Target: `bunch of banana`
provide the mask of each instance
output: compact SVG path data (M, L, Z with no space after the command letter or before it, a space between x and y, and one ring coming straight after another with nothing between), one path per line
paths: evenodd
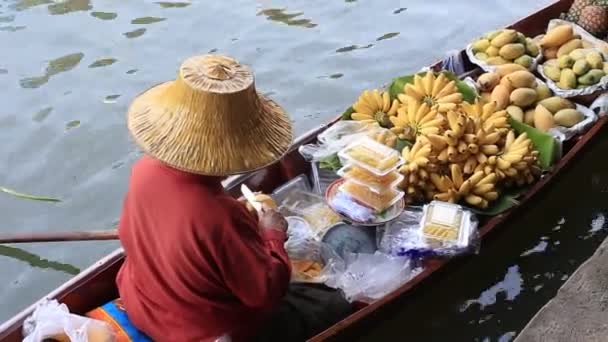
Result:
M414 76L414 82L404 85L404 93L418 101L424 102L431 106L437 105L440 112L444 112L450 109L454 109L459 102L460 104L463 100L462 94L458 90L456 86L456 82L450 80L442 73L436 77L433 71L428 71L424 77L417 75Z
M374 120L384 127L389 127L391 123L389 117L397 114L397 109L399 108L400 104L399 100L395 99L391 102L389 92L380 92L377 88L372 91L366 90L360 96L352 106L354 111L351 115L352 120Z
M504 150L501 155L492 157L488 160L488 164L495 165L495 169L499 179L506 179L519 186L532 183L536 177L540 175L541 170L537 164L539 152L533 149L531 140L527 136L525 132L520 135L516 138L514 132L510 131L506 137Z
M493 131L493 129L497 129L502 134L506 134L510 128L508 121L508 112L505 110L499 110L497 103L492 101L484 104L481 100L478 99L472 104L465 102L461 106L468 116L474 119L477 125L476 129L482 128L486 131Z
M390 121L394 125L393 132L400 134L404 134L403 139L414 140L417 135L424 134L438 134L446 122L441 115L438 115L437 109L424 102L419 101L408 96L406 96L407 104L400 107L397 111L397 115L389 117Z
M397 140L398 137L391 131L387 129L374 129L376 130L371 130L369 134L368 132L368 137L382 144L390 147L393 148L396 146Z
M456 164L450 164L450 170L451 176L434 174L431 175L431 180L439 192L434 195L434 199L453 203L457 203L460 199L464 199L466 203L482 208L486 208L489 202L498 198L498 193L496 189L497 176L493 173L486 175L481 170L475 173L465 180L460 165Z
M403 149L402 156L406 162L398 171L405 176L400 186L404 190L405 190L409 197L423 198L424 190L430 190L428 181L433 169L436 170L436 165L433 165L430 160L432 149L430 145L426 144L422 140L417 140L411 148L407 147Z

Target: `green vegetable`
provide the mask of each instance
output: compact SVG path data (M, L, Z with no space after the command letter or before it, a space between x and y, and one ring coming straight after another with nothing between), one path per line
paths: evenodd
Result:
M334 155L324 158L319 161L319 167L322 169L327 169L331 170L335 172L339 170L342 166L341 162L337 154L334 154Z

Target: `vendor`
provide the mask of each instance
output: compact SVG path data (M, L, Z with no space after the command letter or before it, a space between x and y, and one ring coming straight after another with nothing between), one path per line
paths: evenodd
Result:
M134 165L118 231L127 257L117 277L118 289L130 320L143 332L156 341L212 341L227 336L233 341L301 341L325 329L350 313L351 307L338 293L326 288L290 284L290 262L283 246L286 236L287 222L278 212L267 208L257 217L223 191L221 182L226 176L249 172L274 163L288 151L292 140L292 128L289 118L280 106L256 92L252 70L233 59L216 55L190 57L182 65L176 80L160 84L139 95L128 109L128 127L134 141L146 154Z

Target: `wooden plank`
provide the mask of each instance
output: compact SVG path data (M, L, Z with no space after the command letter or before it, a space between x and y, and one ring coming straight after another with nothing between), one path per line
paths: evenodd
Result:
M530 341L539 342L570 342L574 341L597 342L608 340L608 239L606 239L592 257L581 266L560 289L555 298L550 301L537 313L517 337L514 342L526 342Z

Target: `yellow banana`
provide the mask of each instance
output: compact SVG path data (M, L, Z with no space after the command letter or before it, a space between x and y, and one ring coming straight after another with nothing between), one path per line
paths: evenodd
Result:
M382 105L383 112L388 113L389 110L391 105L390 98L388 92L383 92L382 95L383 107Z
M484 184L475 186L473 189L473 193L477 195L481 196L486 193L492 191L494 188L494 184L488 183L489 184Z
M449 79L447 79L443 73L439 73L441 74L436 78L431 92L431 96L435 99L437 95L442 88L448 83Z
M499 158L497 158L497 165L498 169L503 170L505 170L511 167L511 162L510 162L506 160L501 157Z
M358 113L356 112L351 114L351 119L356 120L368 120L372 119L373 121L373 116L366 114Z
M499 151L499 149L497 145L484 145L482 146L481 147L481 152L487 155L494 155L498 153Z
M450 166L452 178L453 183L456 188L460 188L463 182L462 170L458 164L451 164Z

